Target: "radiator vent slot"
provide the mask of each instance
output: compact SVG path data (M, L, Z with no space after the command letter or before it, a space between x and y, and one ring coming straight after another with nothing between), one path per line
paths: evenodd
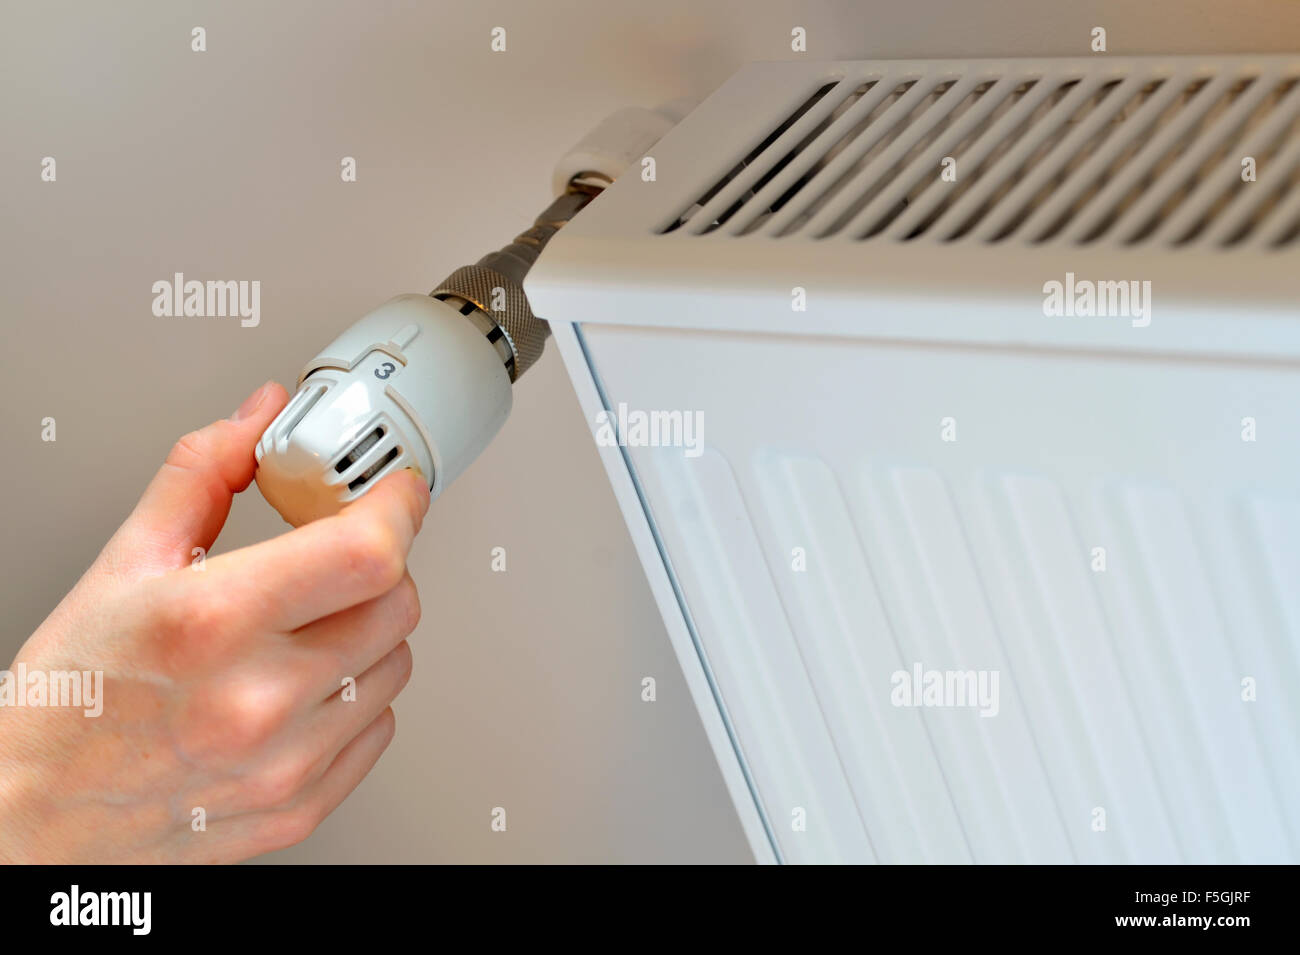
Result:
M780 158L768 155L770 148L838 84L830 83L820 87L775 129L696 202L660 231L672 231L688 223L699 209L713 204L719 193L738 180L753 163L761 157L765 157L765 167L755 179L754 189L758 189L779 174L788 162L811 143L817 134L829 124L830 119L822 119L817 125L816 130L808 135L796 146L790 149ZM729 208L717 216L705 231L715 228L743 206L752 191L733 200Z
M657 230L662 233L816 239L1049 244L1185 247L1250 245L1293 246L1300 235L1300 65L1290 61L1251 67L1208 61L1147 59L1109 65L1077 60L1020 65L940 62L871 69L819 86L743 157Z

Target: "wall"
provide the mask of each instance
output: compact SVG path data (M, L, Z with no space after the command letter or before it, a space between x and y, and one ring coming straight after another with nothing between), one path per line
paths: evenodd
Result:
M789 57L790 27L806 27L811 57L1085 54L1091 27L1107 26L1111 53L1282 50L1300 43L1300 7L1287 3L999 4L930 3L577 3L4 3L0 48L8 79L0 93L0 261L4 262L0 441L8 452L0 572L6 661L93 557L179 434L231 411L246 392L269 376L288 383L312 352L365 310L401 291L426 291L449 270L505 242L547 202L550 164L600 118L618 107L708 93L743 61ZM411 559L426 613L414 638L416 675L398 704L398 737L369 780L307 843L273 857L282 861L745 861L749 854L554 348L517 388L515 413L494 445L434 507ZM231 320L154 318L150 285L178 270L193 277L261 280L262 323L248 330ZM234 548L279 532L283 525L253 489L238 501L220 548ZM660 700L651 707L638 699L641 676L657 676ZM507 575L490 573L489 550L501 545L510 555ZM340 183L339 159L357 157L359 182ZM39 182L40 158L58 158L58 183ZM508 52L489 52L489 29L507 27ZM508 807L509 831L490 832L491 807ZM190 27L207 28L208 52L189 51ZM42 417L58 419L58 442L39 441Z

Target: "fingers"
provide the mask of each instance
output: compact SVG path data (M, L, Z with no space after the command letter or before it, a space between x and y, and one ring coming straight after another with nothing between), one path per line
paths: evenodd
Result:
M367 727L341 750L321 778L305 790L296 810L319 822L330 814L360 783L373 767L395 735L395 717L392 709L388 706Z
M355 685L345 688L317 706L296 733L290 754L281 758L289 764L306 767L301 775L304 789L310 787L328 768L343 749L389 707L410 680L413 660L409 644L404 641L390 653L355 680Z
M295 653L301 657L302 667L318 674L319 699L323 700L338 693L341 678L364 673L394 650L418 626L421 610L417 590L410 574L406 573L398 585L384 595L319 620L288 635Z
M207 560L206 572L178 584L182 606L191 595L185 592L195 589L221 594L225 612L255 622L260 630L290 631L379 596L395 588L405 575L405 560L429 504L428 488L423 479L408 469L389 476L338 514L307 524L271 540Z
M394 737L395 719L392 708L386 708L367 726L344 746L322 774L281 807L225 818L210 828L221 844L228 847L225 854L205 861L233 861L289 847L306 839L329 814L355 789L374 766Z
M261 434L288 401L283 387L270 381L252 393L230 419L221 420L179 438L136 507L105 550L114 570L141 569L163 571L190 564L194 547L210 549L227 518L234 494L248 487L255 470L254 448Z
M392 703L409 681L412 672L413 658L409 645L404 641L356 679L353 685L338 690L326 701L317 703L287 726L280 737L281 742L258 760L259 768L244 778L244 786L216 803L234 811L273 809L294 802L326 772L342 750L369 727Z
M221 770L221 781L209 784L188 798L208 807L215 817L228 817L283 808L293 802L324 773L340 751L388 707L411 679L413 653L404 640L379 661L348 683L336 679L333 695L322 701L311 685L304 685L293 658L277 661L273 671L259 665L235 674L194 702L208 717L204 725L180 734L173 744L189 766L200 765Z
M308 721L308 732L319 753L332 756L361 731L384 709L389 706L409 681L412 672L413 658L409 644L404 641L358 678L351 693L336 693L321 705Z

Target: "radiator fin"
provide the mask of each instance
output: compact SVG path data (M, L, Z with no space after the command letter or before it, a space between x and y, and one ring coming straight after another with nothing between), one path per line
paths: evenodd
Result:
M1152 59L1098 67L1067 60L1054 69L1026 65L997 72L985 64L936 63L926 70L913 65L863 72L817 87L748 153L658 231L686 236L721 235L943 242L1192 246L1293 245L1300 234L1300 66L1279 63L1253 67L1211 62Z

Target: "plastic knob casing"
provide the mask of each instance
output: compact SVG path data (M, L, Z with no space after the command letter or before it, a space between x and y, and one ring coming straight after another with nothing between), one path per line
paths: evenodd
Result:
M398 295L356 322L305 365L296 394L263 434L256 448L257 483L265 499L294 527L336 512L398 468L410 467L425 477L434 498L466 469L498 432L512 408L511 381L500 355L476 325L450 305L422 294Z

